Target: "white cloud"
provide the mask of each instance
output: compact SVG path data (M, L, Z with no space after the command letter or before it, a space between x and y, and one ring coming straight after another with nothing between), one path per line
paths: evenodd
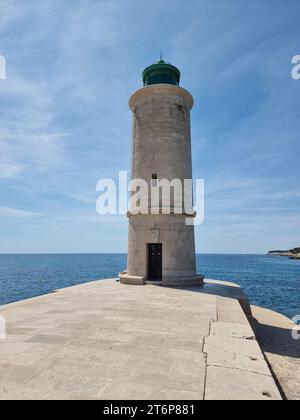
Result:
M292 138L292 127L298 134L298 107L291 113L290 83L290 70L284 71L284 54L292 43L292 8L283 7L283 13L278 13L265 1L241 7L231 0L225 7L222 1L154 2L145 14L143 5L135 1L75 0L70 8L69 0L25 0L0 0L1 53L8 58L8 79L0 85L1 110L0 117L0 185L19 192L18 202L8 202L9 190L3 189L2 198L7 200L1 214L23 214L8 206L23 207L23 195L52 212L55 226L58 221L54 215L62 215L60 225L67 224L71 230L85 220L113 231L116 221L69 211L69 197L73 197L72 210L83 207L81 203L94 206L94 186L99 176L114 176L116 168L128 167L130 154L130 113L127 106L128 95L140 84L139 68L149 63L163 49L167 59L180 67L183 75L183 83L195 95L195 105L192 116L194 169L198 176L207 178L208 231L222 232L222 221L229 223L221 240L213 239L222 245L229 233L236 235L233 246L248 240L239 232L250 223L272 233L272 224L283 219L297 227L297 218L286 217L285 211L296 206L285 202L298 198L297 179L284 160L292 150L297 157L298 137ZM221 217L222 212L232 216L231 220ZM281 183L281 178L288 178L287 184ZM274 217L268 222L272 208ZM53 230L45 223L45 231Z
M12 178L19 175L26 170L30 170L34 173L57 167L64 162L64 146L63 139L70 134L64 132L54 123L54 99L49 91L48 83L27 79L18 75L16 71L11 71L10 76L0 88L0 93L4 103L2 112L0 115L0 178ZM5 104L10 102L17 103L13 106Z
M19 17L20 13L17 5L16 0L0 0L0 32L6 29L7 25L11 24L14 21Z
M42 216L42 213L37 212L27 211L19 209L7 207L0 207L0 217L11 218L29 218L38 217Z
M84 194L79 193L76 193L72 194L68 194L69 197L82 203L87 204L91 204L96 203L96 199L95 195L94 197Z
M21 59L15 54L14 61L9 63L9 76L5 83L0 85L0 92L4 105L0 115L0 178L15 177L25 172L32 174L64 168L73 163L76 157L66 150L68 141L65 137L75 134L70 132L70 123L62 129L63 124L56 121L72 117L76 126L76 115L86 113L100 113L99 107L103 107L101 118L94 121L92 129L99 132L100 136L107 138L108 134L101 134L103 130L119 137L122 118L119 97L111 94L125 89L120 79L112 73L119 72L121 63L112 70L111 63L107 56L108 52L117 47L120 40L120 2L110 1L77 3L75 8L70 8L68 2L57 4L46 0L38 4L30 0L26 6L18 9L16 1L2 2L0 6L5 12L6 29L12 29L17 19L21 19L21 23L31 25L34 29L24 33L20 40L22 47L19 52L27 60L31 49L30 57L34 57L34 62L24 65ZM52 59L44 45L53 49L53 57L48 69L41 67L41 73L37 72L35 67L39 66L38 57L46 54L47 60ZM124 100L123 114L129 113ZM109 144L108 139L101 142L102 147ZM34 78L31 72L33 68L38 77ZM85 139L86 149L89 142L93 139ZM99 60L96 55L103 55L103 60ZM83 150L83 155L89 155L88 150ZM56 33L50 36L51 28ZM81 130L87 128L83 122ZM118 128L115 121L119 121Z
M0 161L0 179L7 179L16 177L18 174L22 172L24 166L16 164L12 163L1 163Z

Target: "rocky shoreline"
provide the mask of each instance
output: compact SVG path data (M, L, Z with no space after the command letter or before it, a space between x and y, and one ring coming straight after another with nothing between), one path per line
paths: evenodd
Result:
M270 251L269 250L268 255L276 255L288 257L290 259L300 259L300 247L295 248L290 250L278 250Z

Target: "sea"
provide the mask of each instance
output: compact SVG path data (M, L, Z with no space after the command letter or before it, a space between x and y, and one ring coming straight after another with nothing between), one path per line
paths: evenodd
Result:
M26 254L18 255L8 254L10 255L0 254L0 305L18 301L49 293L55 290L100 279L113 278L126 267L127 254L44 254L32 255ZM225 280L239 283L243 288L251 303L260 306L274 310L283 314L290 318L300 315L300 260L290 260L286 257L262 255L247 255L203 254L197 256L197 268L199 273L205 274L206 278Z

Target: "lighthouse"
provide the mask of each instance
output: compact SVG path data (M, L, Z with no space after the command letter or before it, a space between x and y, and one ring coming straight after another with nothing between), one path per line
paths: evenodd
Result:
M127 270L119 275L120 283L135 284L143 284L151 282L167 286L187 286L203 284L203 276L197 275L196 270L194 223L186 222L196 215L188 209L184 199L193 193L184 191L185 186L192 180L190 113L193 106L193 97L188 91L179 86L181 75L179 69L161 59L159 62L147 67L143 73L143 87L135 92L129 100L129 107L132 113L133 120L132 133L132 161L131 176L132 180L141 180L148 188L144 192L144 198L147 204L147 211L133 211L129 207L128 216L129 223L128 236L128 253ZM169 183L170 189L167 202L160 194ZM175 195L175 186L178 187Z

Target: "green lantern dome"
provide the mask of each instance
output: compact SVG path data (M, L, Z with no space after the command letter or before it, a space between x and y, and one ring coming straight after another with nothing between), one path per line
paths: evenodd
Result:
M179 86L180 80L181 75L179 70L174 66L170 64L165 62L161 57L160 61L146 68L143 73L143 80L144 86L156 84L170 84L174 85Z

